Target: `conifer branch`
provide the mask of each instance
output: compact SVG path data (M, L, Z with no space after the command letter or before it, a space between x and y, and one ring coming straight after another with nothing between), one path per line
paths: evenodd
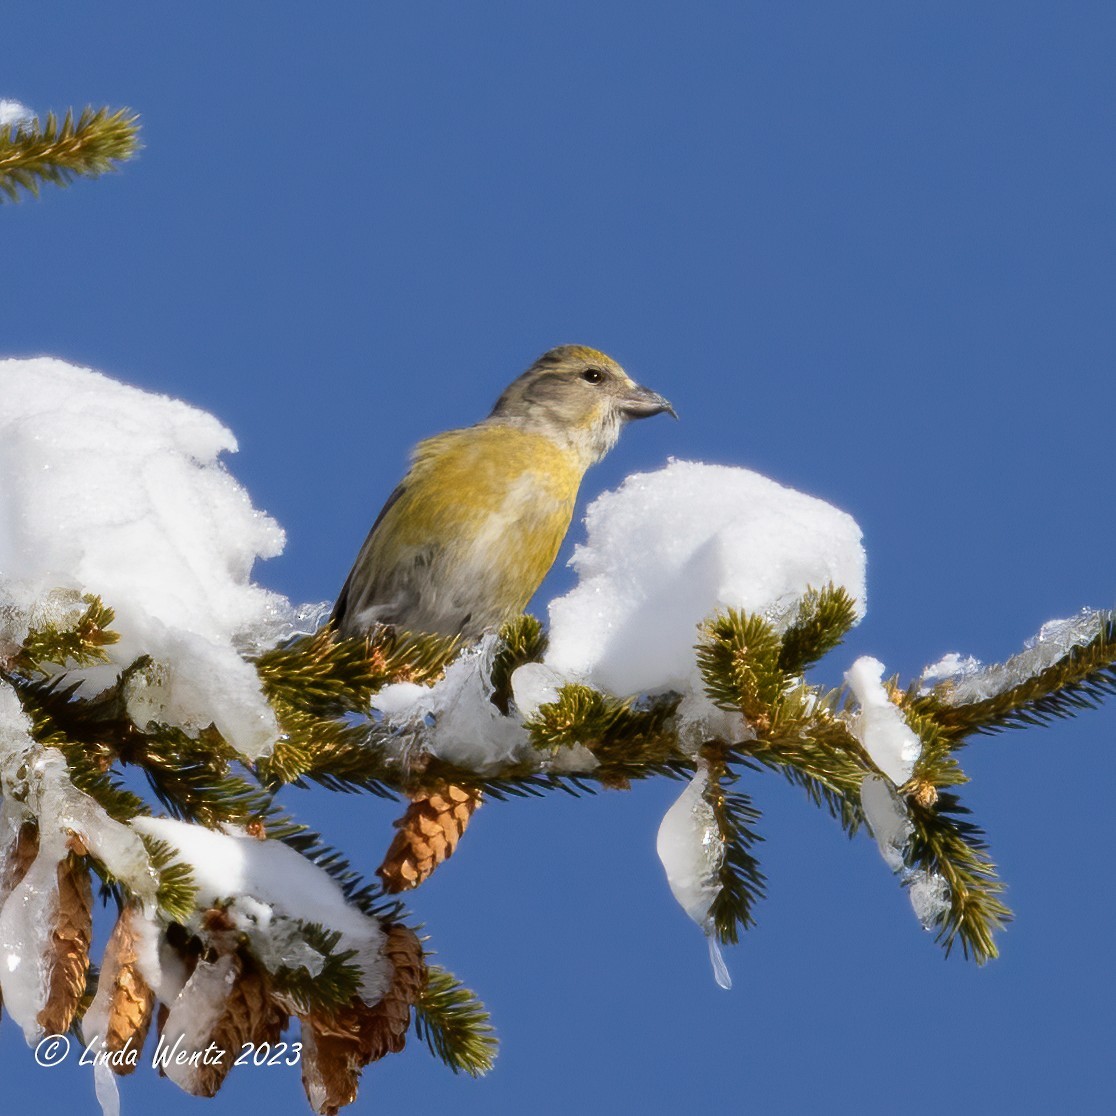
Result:
M49 113L43 125L36 119L31 122L0 127L0 194L12 201L19 201L21 190L36 196L44 183L66 186L77 176L94 178L118 168L121 163L133 157L139 149L138 116L126 108L111 112L106 106L95 110L88 105L75 121L73 109L68 110L60 123L54 113Z
M166 842L144 835L140 835L151 865L159 875L159 883L156 897L159 908L171 922L185 923L195 911L197 904L197 889L191 868L177 858L177 850Z
M461 647L458 638L406 634L390 627L380 627L369 637L340 638L329 627L266 652L254 659L266 696L303 712L319 716L336 716L348 712L366 713L373 694L388 683L406 681L422 684L436 680Z
M763 838L752 828L762 815L745 793L730 789L739 777L730 769L718 749L707 748L704 753L708 766L708 778L704 797L711 810L723 847L723 854L717 875L719 887L709 911L717 941L733 946L738 943L740 934L755 925L754 907L765 895L765 877L750 849Z
M807 589L800 602L796 617L783 634L778 664L786 674L799 675L840 644L857 619L856 602L844 588L830 583L821 590Z
M439 966L429 965L427 969L427 979L415 1006L414 1026L417 1036L426 1043L430 1050L455 1073L463 1072L475 1077L482 1076L492 1068L498 1049L498 1041L490 1022L490 1015L472 991L461 985L453 975Z
M500 632L501 646L494 659L492 666L491 679L493 690L492 702L504 715L508 715L512 698L511 676L518 667L528 663L541 661L548 644L548 636L539 620L528 614L524 614L504 624Z
M301 1015L314 1011L332 1011L343 1007L360 994L361 970L352 960L356 955L356 950L338 950L341 932L327 929L319 924L298 921L300 935L307 944L324 959L320 970L314 974L303 966L282 966L269 972L271 986L295 1012Z
M375 731L365 724L310 714L274 697L272 703L284 735L276 744L271 755L263 758L256 764L256 774L263 785L273 790L285 783L305 787L309 780L332 790L370 792L378 797L394 799L398 793L387 784L398 777L399 765L398 758L390 754L386 733Z
M15 669L28 674L39 671L43 664L49 663L66 666L84 667L108 661L103 648L117 643L120 635L110 629L115 615L97 596L85 594L81 599L87 606L71 626L60 626L52 621L30 630L12 664Z
M557 701L541 705L534 717L526 723L533 745L541 751L553 753L579 744L591 751L598 764L583 776L611 785L624 786L630 778L642 776L641 768L686 758L679 750L673 716L680 699L677 695L667 695L641 702L634 698L618 699L581 684L568 684L560 688Z
M954 685L947 681L923 697L913 697L912 704L915 709L930 716L956 741L970 734L991 734L1007 728L1047 724L1056 719L1073 716L1080 710L1096 708L1116 691L1116 615L1108 611L1098 616L1098 634L1087 643L1074 645L1058 660L1036 674L1028 676L985 699L961 703L949 700ZM1025 666L1027 651L999 666L981 670L984 675L1011 674L1015 665Z
M909 816L914 827L906 857L908 865L942 876L949 888L949 909L942 921L936 937L948 956L956 943L960 943L964 956L982 964L999 955L993 935L1011 921L1012 913L1000 899L1004 887L989 856L983 831L966 817L969 811L952 792L942 792L932 805L908 797Z

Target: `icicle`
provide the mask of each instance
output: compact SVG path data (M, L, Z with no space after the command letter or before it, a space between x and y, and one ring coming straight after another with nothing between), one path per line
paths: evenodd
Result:
M731 988L731 980L714 933L710 910L720 890L719 871L724 859L724 846L712 809L705 797L708 784L708 769L700 763L694 777L665 815L658 830L656 847L674 897L690 918L702 928L708 938L710 957L716 983L723 988Z
M716 982L720 988L731 991L732 985L731 975L724 960L720 945L710 927L706 931L708 942L710 960Z
M97 1062L94 1066L94 1077L95 1093L101 1109L102 1116L120 1116L120 1098L115 1074L110 1066L104 1062Z

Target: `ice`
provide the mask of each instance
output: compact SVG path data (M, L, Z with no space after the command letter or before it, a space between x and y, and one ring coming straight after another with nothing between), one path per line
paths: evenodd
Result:
M10 126L13 130L18 129L21 125L31 122L35 117L34 111L17 101L8 99L0 99L0 128Z
M234 924L246 933L258 957L286 957L286 963L298 963L306 952L290 951L295 920L320 924L341 934L339 949L354 949L363 975L361 992L368 1003L378 1003L390 981L390 970L380 953L384 938L379 922L347 903L338 884L327 873L278 840L261 840L237 833L221 833L174 820L140 817L131 823L139 832L166 842L178 850L179 858L191 867L201 909L231 899Z
M564 675L579 676L618 695L669 690L701 692L693 670L698 624L717 609L730 606L784 620L808 587L819 589L831 582L847 588L864 614L865 560L860 529L851 517L827 504L744 469L675 460L658 471L629 476L618 489L601 495L587 510L587 543L577 547L571 562L580 579L573 590L550 604L550 643L545 662Z
M97 593L115 612L120 642L107 648L111 665L79 672L87 694L109 685L118 671L144 653L159 663L147 693L135 700L138 719L156 719L194 732L211 723L242 753L253 758L268 752L277 734L274 716L263 696L256 672L237 650L296 623L289 603L249 580L255 560L280 553L284 534L271 518L253 508L245 490L227 473L219 455L237 448L232 434L213 417L180 401L138 390L92 371L49 358L0 361L0 577L0 639L18 643L37 606L60 598L53 590Z
M709 939L711 961L717 983L723 988L731 988L731 980L714 936L710 910L721 888L719 874L724 858L724 846L712 809L704 796L708 787L708 771L700 765L690 782L664 816L657 833L656 850L666 872L668 883L676 900L691 919L700 926Z
M69 835L58 822L51 775L59 763L65 771L65 761L58 751L37 746L29 734L30 726L13 688L0 680L0 791L3 797L2 833L4 853L10 848L24 820L38 818L40 847L23 880L4 897L0 912L0 984L4 1005L30 1044L42 1035L37 1018L46 1001L49 949L58 899L57 866L66 854Z
M851 722L850 729L880 769L898 786L908 780L921 753L921 740L906 722L900 709L889 698L888 693L882 684L883 664L871 657L863 656L845 673L845 680L860 704L860 709Z
M384 715L387 727L398 734L401 748L418 744L445 760L480 774L497 768L514 758L533 754L530 737L517 718L503 716L491 701L493 690L490 680L493 660L498 644L497 637L488 635L474 647L468 648L450 664L441 680L429 687L400 682L386 687L372 698L372 708Z
M959 652L951 652L942 657L939 661L924 668L919 677L919 693L925 695L939 683L947 681L954 685L965 678L974 674L981 669L982 664L973 656L962 657Z
M861 804L870 830L877 843L881 856L892 872L896 874L907 889L910 903L923 928L933 930L950 907L950 895L948 883L940 874L923 869L912 869L906 865L906 857L914 827L902 798L897 794L892 783L881 776L869 775L863 781L861 787Z
M194 1094L198 1092L202 1058L214 1056L213 1037L240 971L240 964L235 954L222 954L213 961L201 959L180 993L171 1005L153 1055L153 1062L184 1091ZM225 1058L235 1058L239 1051L225 1051Z
M95 1094L101 1109L102 1116L120 1116L120 1099L116 1076L108 1062L99 1062L94 1065Z
M877 843L881 856L893 872L900 873L905 866L905 853L913 828L905 806L888 780L877 775L867 775L862 782L860 794L862 807L870 830Z
M0 814L0 839L8 849L25 819L34 818L38 824L39 852L22 882L0 901L0 980L6 1005L30 1042L40 1033L37 1016L45 1001L46 962L57 901L57 869L74 835L153 912L158 882L140 838L127 826L111 818L95 800L73 786L64 756L56 749L37 744L28 733L27 720L11 687L0 681L0 790L4 796Z
M513 673L511 679L513 699L517 708L524 719L529 720L536 716L541 705L555 703L559 697L559 690L568 680L552 668L542 663L527 663L517 668Z
M39 851L21 882L5 898L0 913L0 983L5 1007L24 1034L29 1044L43 1035L37 1017L45 1005L51 937L58 900L57 869L68 850L68 833L52 819L49 789L43 794L44 774L56 760L65 763L59 752L30 745L0 758L4 779L4 796L7 801L17 780L24 782L30 814L39 818ZM8 686L0 684L0 705L9 706L14 696ZM0 724L10 719L11 709L0 709ZM14 734L7 734L9 743L21 744Z
M1091 642L1113 618L1113 612L1086 608L1073 617L1048 621L1025 645L1025 649L1004 662L967 672L934 690L940 700L949 705L962 705L991 698L1037 675L1063 657L1074 648Z
M928 931L933 930L941 921L950 908L950 891L948 883L941 874L918 869L912 876L908 883L908 894L913 909L923 928Z

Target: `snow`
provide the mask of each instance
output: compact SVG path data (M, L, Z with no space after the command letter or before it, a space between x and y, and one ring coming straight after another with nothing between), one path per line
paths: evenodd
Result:
M921 753L921 740L907 724L900 709L890 699L882 681L884 665L874 658L863 656L846 673L844 678L861 706L851 722L850 729L877 765L897 786L908 780Z
M512 696L517 709L526 721L534 718L542 705L555 703L559 698L559 691L567 680L552 668L542 663L528 663L516 668L511 677Z
M150 654L156 663L130 693L133 716L142 725L153 718L195 733L213 722L230 743L250 758L266 754L278 733L273 714L263 697L255 670L237 651L290 627L295 618L286 600L250 582L254 561L279 554L285 538L278 524L253 507L245 491L224 468L219 455L237 449L234 437L215 418L180 401L138 390L90 370L49 358L0 360L0 641L20 642L37 614L77 615L76 595L95 592L115 611L120 642L107 648L111 664L80 671L87 695L105 687L121 669L142 654Z
M529 760L554 772L589 771L597 764L581 745L541 758L523 727L570 682L584 682L620 696L674 690L682 694L679 713L686 742L716 737L738 742L750 732L739 712L720 710L706 697L693 654L700 623L718 609L733 607L764 614L778 629L791 621L806 590L834 583L845 587L864 611L865 558L858 526L848 515L819 500L742 469L675 460L657 472L629 476L620 488L599 497L587 510L587 542L576 549L572 562L580 577L575 589L550 604L550 648L543 662L519 666L510 680L517 716L503 717L493 705L487 679L496 645L494 636L467 650L449 668L444 679L429 688L405 682L385 687L372 701L381 724L398 736L400 749L421 748L477 773L489 773L509 761Z
M663 818L657 834L656 850L666 872L668 883L676 900L690 918L699 925L707 936L715 980L724 989L731 988L731 979L715 938L710 910L720 890L719 874L724 858L724 845L711 807L705 797L708 786L708 770L700 764L694 776Z
M13 130L18 128L22 125L31 121L35 118L34 111L16 100L0 99L0 128L11 126Z
M234 832L222 833L174 820L139 817L131 825L142 834L165 841L179 851L178 859L190 865L198 893L198 904L201 909L232 899L227 911L237 928L246 934L254 954L269 963L296 966L301 964L315 972L314 963L292 920L320 924L341 934L339 950L355 949L354 962L363 970L361 993L368 1004L380 1001L391 979L390 967L380 954L384 938L379 922L347 903L339 886L327 873L278 840L261 840Z
M516 717L504 717L491 701L493 688L489 680L498 643L496 635L487 635L476 645L463 651L448 667L443 678L432 686L418 686L412 683L397 683L383 688L372 700L373 709L383 714L387 727L398 735L401 749L420 742L424 748L445 760L480 774L495 769L511 760L534 752L528 734Z
M919 693L925 695L937 684L944 681L954 683L980 670L982 664L972 656L963 657L959 652L950 652L935 663L925 667L919 677Z
M693 649L699 624L716 610L732 607L767 616L777 627L787 624L807 587L819 589L831 582L848 589L863 616L865 604L865 559L859 527L851 517L828 504L741 468L674 460L658 471L630 475L618 489L599 496L586 511L587 542L577 547L571 562L580 579L573 590L549 604L550 641L545 663L563 675L579 677L618 695L669 690L701 692L695 674Z

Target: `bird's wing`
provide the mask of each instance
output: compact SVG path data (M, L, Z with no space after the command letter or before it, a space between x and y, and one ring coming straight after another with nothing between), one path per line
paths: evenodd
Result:
M363 569L373 544L373 539L380 525L391 508L399 501L405 490L405 480L395 488L381 509L362 546L346 580L338 596L330 617L330 624L339 630L344 630L346 616L350 603L350 591L356 574Z

